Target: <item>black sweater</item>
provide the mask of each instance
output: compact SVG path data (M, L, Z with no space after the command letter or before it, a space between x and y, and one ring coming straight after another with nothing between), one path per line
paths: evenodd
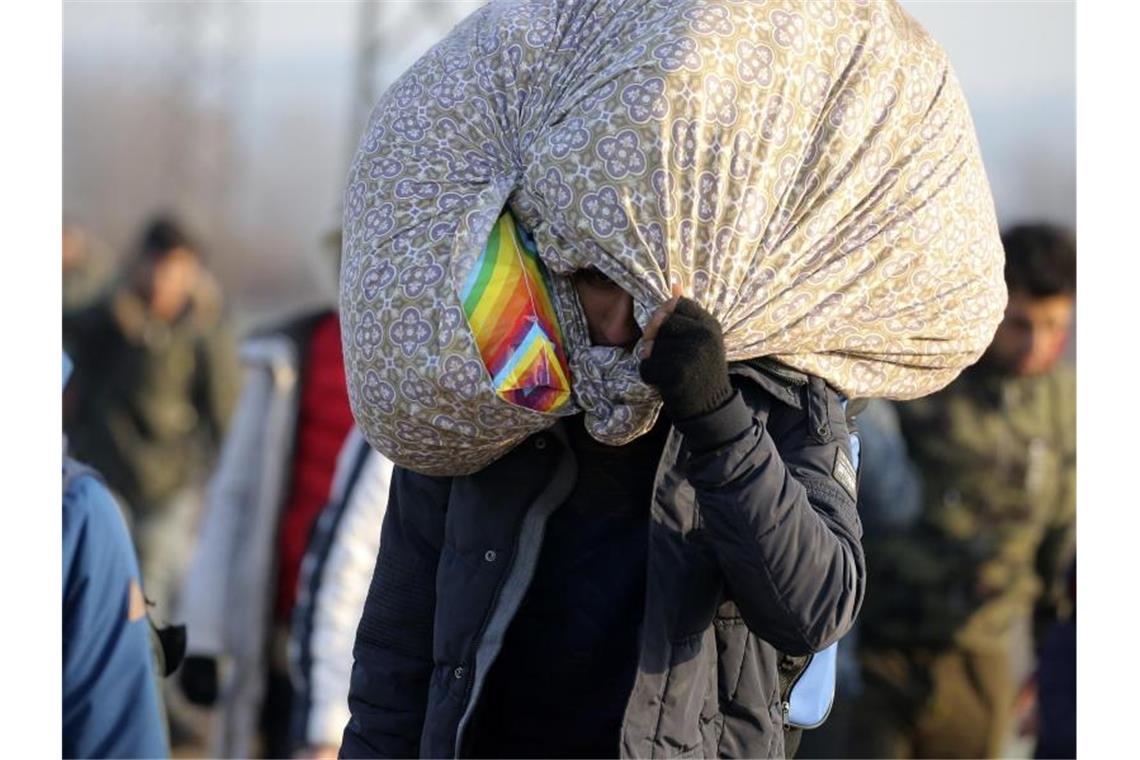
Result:
M570 438L578 463L578 480L572 495L549 519L534 579L506 637L502 651L489 674L472 733L471 753L477 757L617 757L621 724L637 666L639 630L644 606L650 501L655 472L669 425L661 420L651 432L622 447L605 446L588 437L580 417L570 421Z

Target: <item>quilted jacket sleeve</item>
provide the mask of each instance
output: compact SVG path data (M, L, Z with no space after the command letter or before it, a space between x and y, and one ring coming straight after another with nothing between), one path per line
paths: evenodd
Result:
M856 475L851 460L850 438L840 396L820 379L813 378L800 390L803 409L778 401L764 389L745 380L737 382L739 392L724 408L676 427L689 441L718 442L690 452L686 474L695 491L703 532L725 576L730 595L751 631L786 653L796 655L820 651L845 634L855 620L864 595L865 563L860 541L862 532L855 506Z

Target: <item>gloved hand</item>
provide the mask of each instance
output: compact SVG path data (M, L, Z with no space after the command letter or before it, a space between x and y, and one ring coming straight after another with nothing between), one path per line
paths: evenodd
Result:
M733 389L730 383L721 328L717 320L696 302L680 295L675 288L676 295L658 310L646 327L639 370L644 381L656 387L662 398L666 412L673 421L687 420L716 410L731 398Z
M198 655L190 655L183 660L179 674L179 681L183 692L191 703L205 707L209 707L215 704L218 698L218 664L215 658Z

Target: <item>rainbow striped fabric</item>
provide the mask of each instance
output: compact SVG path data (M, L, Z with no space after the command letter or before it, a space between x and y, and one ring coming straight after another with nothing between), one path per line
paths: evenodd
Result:
M536 247L527 232L517 224L509 211L504 211L492 230L486 246L459 293L466 316L497 395L510 403L542 412L558 412L570 397L570 374L562 335L553 306L546 273L538 257Z

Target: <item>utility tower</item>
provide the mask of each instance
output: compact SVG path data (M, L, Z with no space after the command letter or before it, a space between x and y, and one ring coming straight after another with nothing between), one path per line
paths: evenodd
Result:
M378 95L377 79L380 57L385 46L384 31L379 21L381 14L381 4L370 0L362 0L356 5L357 43L355 58L348 140L350 151L355 148L368 117Z
M161 108L154 124L159 131L161 157L158 168L159 202L169 204L185 216L207 241L217 241L230 236L235 187L242 172L234 132L246 80L245 63L250 48L248 14L251 6L239 1L212 3L184 2L158 3L148 6L149 28L162 45L153 66L162 86Z

